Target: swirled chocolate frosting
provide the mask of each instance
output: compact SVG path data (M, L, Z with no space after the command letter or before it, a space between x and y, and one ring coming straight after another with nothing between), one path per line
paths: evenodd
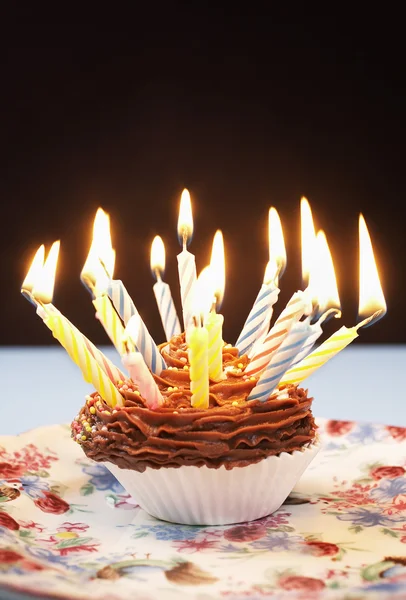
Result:
M72 437L81 444L87 456L96 461L111 462L120 467L143 472L146 468L177 467L187 465L217 468L223 465L228 469L245 466L272 455L299 450L314 439L316 428L311 410L312 398L307 397L307 390L290 385L264 401L246 401L258 378L246 376L244 372L249 360L245 355L240 357L236 348L224 345L223 356L225 379L219 382L210 382L209 409L191 408L191 397L187 348L183 335L173 337L169 344L162 345L160 349L168 366L156 380L165 402L158 408L151 411L131 380L119 383L123 398L123 406L112 411L97 392L88 398L85 405L72 423Z

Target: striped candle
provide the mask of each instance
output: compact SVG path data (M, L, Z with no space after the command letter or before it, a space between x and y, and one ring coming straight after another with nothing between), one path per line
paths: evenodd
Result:
M159 375L162 370L166 368L166 364L146 326L122 282L119 280L111 280L106 291L113 302L115 308L126 326L132 317L137 317L139 323L137 339L133 341L139 351L142 355L147 365L153 373Z
M247 318L239 337L235 345L238 349L240 355L246 354L250 352L257 341L262 342L268 333L269 327L273 312L273 306L276 302L280 291L273 280L271 283L263 283L252 308Z
M316 323L310 325L311 315L304 320L298 323L293 327L291 332L292 334L298 330L296 328L301 326L305 323L309 324L308 325L308 330L309 334L307 338L304 342L302 346L297 353L293 361L290 366L297 364L307 356L313 347L318 338L322 335L323 331L321 327L321 323L325 320L323 318L319 319Z
M181 328L169 285L162 280L163 274L165 270L166 256L164 242L160 236L155 236L151 246L150 263L151 271L156 278L156 282L153 287L154 292L163 327L165 332L166 340L169 341L173 336L181 334Z
M190 327L192 320L192 309L191 302L193 286L196 280L196 271L195 256L186 250L186 245L181 253L177 255L181 295L183 318L184 328L185 332Z
M298 322L305 312L308 303L306 293L298 291L294 294L268 334L262 344L256 344L254 350L254 354L245 371L246 375L257 375L265 369L274 354L278 349L285 339L294 325Z
M267 366L261 375L255 387L251 392L248 399L253 400L266 401L275 389L285 373L293 362L298 352L309 337L312 332L310 323L306 320L295 325L274 354Z
M129 352L123 355L122 360L124 365L128 370L131 378L137 385L141 396L145 399L147 406L151 409L157 408L162 404L163 399L158 387L151 373L147 367L143 358L139 352Z
M58 315L60 319L64 321L66 330L70 328L74 331L76 336L81 338L84 342L88 350L104 371L111 381L115 384L119 381L125 380L125 376L122 371L111 362L104 353L100 350L81 332L52 304L46 304L46 310L40 305L36 304L35 299L31 302L37 306L37 313L47 326L48 326L46 319L48 314Z
M358 330L359 326L351 328L343 326L315 350L300 362L289 369L280 381L280 385L293 384L298 384L308 377L358 337Z
M123 352L123 337L124 329L122 323L113 306L109 297L105 294L97 296L93 301L93 304L97 311L96 315L103 326L107 334L121 356Z
M55 314L51 314L43 320L52 332L54 336L66 350L73 361L79 366L86 381L91 383L110 407L121 406L123 402L123 398L115 386L89 351L82 337L76 333L75 329L69 326L68 321Z
M112 301L115 308L126 326L130 318L135 314L139 314L129 294L121 280L110 280L106 290L108 295Z
M191 401L191 405L196 408L200 408L204 409L209 407L209 382L208 359L208 332L204 327L196 326L190 330L189 349L189 360L190 366L189 370L190 378L190 387L192 394Z
M205 327L208 332L208 354L209 374L209 378L214 381L220 381L223 376L223 360L222 351L224 343L222 337L222 329L224 321L223 315L218 314L214 311L211 311L205 322Z
M153 289L161 318L162 324L165 332L166 340L169 341L175 335L179 335L181 332L181 327L169 285L166 283L159 277L156 283L154 284Z

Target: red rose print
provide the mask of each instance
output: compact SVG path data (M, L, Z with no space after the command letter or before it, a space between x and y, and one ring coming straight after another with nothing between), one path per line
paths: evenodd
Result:
M406 472L404 468L400 466L384 466L380 467L376 467L371 471L371 475L374 479L379 480L383 478L394 478L401 477Z
M11 530L19 530L20 526L10 515L6 513L1 511L0 514L0 527L5 527Z
M335 544L326 542L316 541L310 541L305 543L312 555L317 556L332 556L336 555L339 551L339 547Z
M10 563L14 563L18 561L24 557L20 554L12 550L2 549L0 547L0 564Z
M331 420L326 423L326 430L329 435L334 436L339 436L344 435L353 429L354 423L350 421L345 421Z
M58 496L50 492L44 491L43 493L45 497L39 498L34 501L35 505L43 511L43 512L55 514L62 514L68 511L71 506Z
M25 467L19 464L13 464L5 462L0 462L0 479L9 479L18 478L22 476L25 470Z
M283 589L291 591L294 590L320 591L325 588L325 584L322 580L314 578L302 576L286 576L279 579L279 584Z
M261 524L253 523L254 524L241 525L233 527L229 529L224 532L224 538L229 541L236 542L249 542L260 539L266 535L266 530L265 526Z
M406 440L406 428L393 426L387 426L387 431L391 434L392 438L400 442Z

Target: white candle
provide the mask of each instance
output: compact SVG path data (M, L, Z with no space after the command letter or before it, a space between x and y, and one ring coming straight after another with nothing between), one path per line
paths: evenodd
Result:
M152 242L151 251L151 271L156 276L157 280L153 287L154 292L163 327L168 342L175 335L181 334L181 328L169 285L162 280L163 273L165 269L165 247L162 238L157 235Z
M196 280L196 271L195 256L187 250L187 246L191 239L193 232L193 222L189 192L186 189L182 192L178 223L178 234L179 238L182 243L182 252L177 256L181 295L184 327L186 333L192 321L192 311L191 300L193 287Z
M250 358L254 355L254 348L256 344L261 344L268 333L273 313L273 307L278 298L279 292L278 282L286 266L286 251L282 226L279 216L275 208L271 207L269 211L268 224L269 256L269 261L266 268L263 283L252 308L248 316L241 333L236 343L240 355L247 353Z

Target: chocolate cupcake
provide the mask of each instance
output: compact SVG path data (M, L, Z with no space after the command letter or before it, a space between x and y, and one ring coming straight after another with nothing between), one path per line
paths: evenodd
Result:
M124 403L112 410L96 392L90 396L72 424L72 437L78 441L89 458L105 464L140 505L152 515L164 520L190 524L227 524L257 519L277 510L286 498L309 463L317 453L316 428L311 410L312 400L304 389L291 385L279 390L264 402L247 399L258 379L244 374L249 361L247 355L239 356L237 349L227 345L223 348L224 380L209 383L209 409L192 408L187 345L183 334L159 348L168 368L154 378L164 400L158 408L151 409L132 380L119 383Z

